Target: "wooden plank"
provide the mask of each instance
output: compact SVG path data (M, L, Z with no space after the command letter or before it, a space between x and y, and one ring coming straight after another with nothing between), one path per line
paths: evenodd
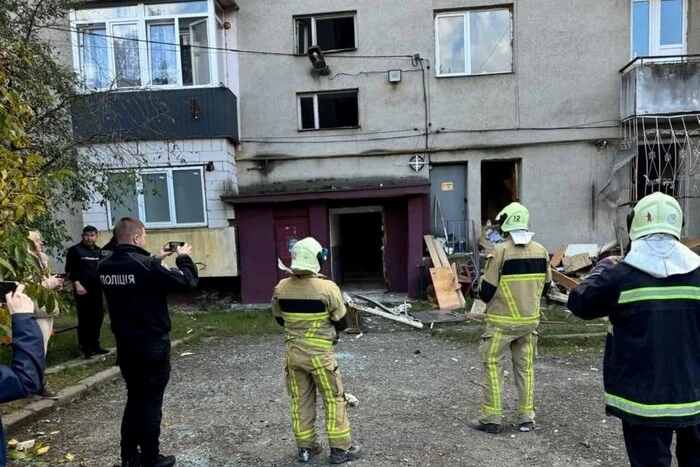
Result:
M425 235L424 238L427 247L430 255L430 257L434 267L439 267L443 266L440 261L434 240L436 239L431 235Z
M455 278L452 272L452 269L448 267L440 267L436 268L430 268L430 272L437 299L440 309L451 310L457 309L461 307L459 299L454 287Z
M553 268L557 268L561 263L567 249L568 245L564 244L566 245L562 245L559 249L555 251L550 262L550 266Z
M571 256L566 256L561 260L565 270L565 273L569 273L578 271L587 268L593 264L588 253L584 253Z
M451 268L453 276L453 285L460 303L460 307L462 308L466 305L466 301L461 291L462 286L458 280L457 267L456 263L452 263Z
M440 261L440 265L443 267L450 267L450 262L443 247L442 246L436 239L433 239L436 244L436 248L438 256Z
M552 278L554 281L568 290L572 290L580 284L580 281L574 278L572 278L561 273L554 269L551 269Z

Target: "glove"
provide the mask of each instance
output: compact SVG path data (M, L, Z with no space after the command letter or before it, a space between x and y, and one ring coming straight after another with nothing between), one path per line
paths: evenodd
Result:
M613 268L622 261L622 256L611 256L598 261L596 265L586 279L595 277L601 275L605 271L609 270Z

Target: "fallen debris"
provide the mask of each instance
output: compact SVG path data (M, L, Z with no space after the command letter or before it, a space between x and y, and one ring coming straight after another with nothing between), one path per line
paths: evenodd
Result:
M568 274L582 270L587 268L593 265L590 255L587 253L583 253L572 256L565 256L562 260L562 264L564 268L564 272Z
M378 302L354 293L343 293L344 300L347 306L355 310L376 315L414 327L419 328L423 328L423 324L406 313L398 314ZM362 300L370 304L370 305L361 304L356 300Z
M434 268L430 268L430 273L439 309L452 310L465 307L466 302L464 296L461 291L462 286L458 279L457 265L451 264L445 252L441 242L431 235L425 235L424 240L428 249Z

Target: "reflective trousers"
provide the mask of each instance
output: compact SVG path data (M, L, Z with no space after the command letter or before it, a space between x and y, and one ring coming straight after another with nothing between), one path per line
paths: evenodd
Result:
M480 420L485 423L501 424L502 410L502 393L504 369L507 355L510 351L512 356L513 372L519 399L517 420L518 424L535 421L535 416L533 396L534 390L534 360L537 344L537 331L517 331L505 330L489 325L482 337L480 352L485 371Z
M330 447L346 450L351 446L351 436L343 388L337 362L332 349L314 348L288 341L285 346L285 363L286 383L291 399L291 415L294 434L298 447L314 448L318 440L315 427L316 415L316 395L317 389L323 400L326 412L326 432Z

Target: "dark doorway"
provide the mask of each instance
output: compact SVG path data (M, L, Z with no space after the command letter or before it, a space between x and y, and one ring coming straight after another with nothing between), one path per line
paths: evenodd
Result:
M519 200L519 161L510 160L506 161L497 160L499 161L482 161L481 166L481 208L482 226L489 220L494 221L498 213L508 204Z
M378 282L383 286L384 278L383 235L383 216L381 212L368 212L364 213L354 213L342 214L338 216L338 226L339 240L338 252L340 257L341 273L341 284L363 282Z

